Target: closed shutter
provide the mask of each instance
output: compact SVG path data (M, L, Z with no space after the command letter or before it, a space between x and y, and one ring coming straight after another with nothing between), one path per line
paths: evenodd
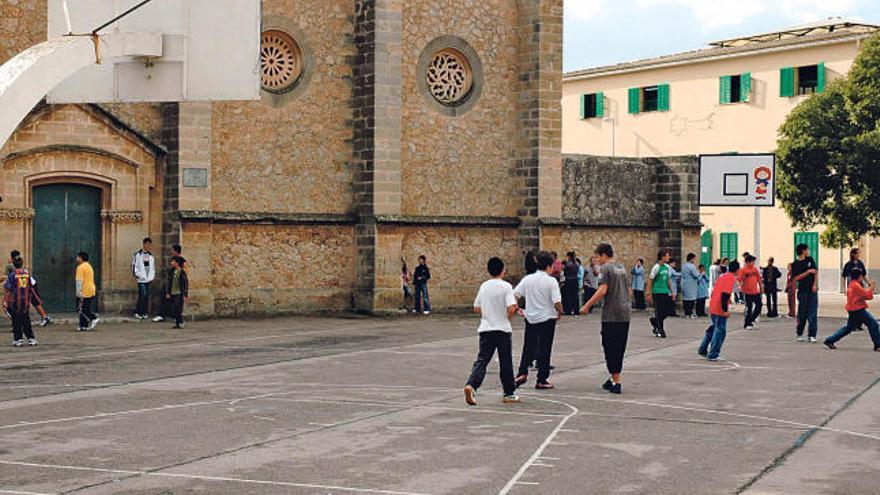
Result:
M794 235L794 256L797 260L797 246L802 243L807 245L810 251L810 255L816 262L818 267L819 253L819 234L816 232L796 232Z
M820 62L817 66L817 93L820 93L824 91L826 86L826 68L824 62Z
M670 108L670 88L669 84L662 84L658 86L658 111L668 111Z
M640 95L641 91L640 88L630 88L628 92L628 109L630 114L635 114L639 113L640 109Z
M719 86L719 102L722 104L726 104L731 102L731 90L732 76L721 76Z
M795 96L795 69L791 67L787 68L780 69L780 97L791 97Z
M738 247L738 233L720 233L720 258L727 258L731 261L737 259Z
M595 97L595 114L597 118L604 118L604 92L598 92Z
M580 97L580 119L582 120L586 119L586 105L587 95L583 93Z
M742 73L740 81L740 98L742 102L749 102L751 95L751 73Z

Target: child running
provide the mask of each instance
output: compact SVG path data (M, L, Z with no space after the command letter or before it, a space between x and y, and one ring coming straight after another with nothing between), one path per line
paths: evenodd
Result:
M37 342L31 324L29 310L31 304L40 304L39 299L34 290L32 280L28 271L23 268L23 260L20 256L13 260L13 271L9 272L4 287L3 307L12 320L14 338L12 346L17 347L23 347L23 337L27 337L29 346L36 346Z
M556 325L563 313L560 290L558 280L551 275L555 259L550 253L542 251L537 258L537 271L523 278L514 290L516 298L525 298L525 336L519 369L515 382L518 387L527 382L529 365L536 360L538 369L536 389L555 389L554 385L549 382L551 357Z
M621 376L630 323L630 312L629 289L627 281L627 271L625 266L614 261L614 253L611 245L602 243L595 248L596 261L600 264L599 287L597 291L583 306L580 310L580 314L587 314L592 306L604 299L604 304L602 310L601 333L602 345L607 369L611 376L601 387L613 394L621 394Z
M474 311L482 316L478 330L479 340L479 352L464 390L465 400L468 405L476 405L475 393L483 383L488 365L497 349L500 371L500 377L504 394L502 401L506 403L515 403L521 401L515 393L516 387L513 374L512 353L512 330L510 319L517 311L517 303L512 286L502 278L507 274L503 262L500 258L494 257L488 261L487 268L491 278L481 285L474 303Z
M711 324L706 331L698 351L699 355L705 357L710 361L718 361L720 357L720 352L726 337L727 322L730 316L729 308L736 284L736 273L739 269L738 261L731 261L728 267L728 271L719 277L711 294L710 307Z
M851 268L849 274L851 280L847 292L847 298L846 309L849 315L847 324L832 335L824 340L824 344L831 349L836 349L836 343L848 335L862 324L866 324L874 347L874 351L880 352L880 328L877 321L867 309L867 301L872 300L877 285L875 280L871 281L866 289L863 283L864 273L860 268Z

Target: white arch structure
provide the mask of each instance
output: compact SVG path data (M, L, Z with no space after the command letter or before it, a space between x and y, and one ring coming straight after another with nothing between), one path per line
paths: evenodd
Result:
M86 67L105 60L123 56L162 57L162 35L158 33L111 33L102 35L72 35L50 40L31 47L0 66L0 148L2 148L24 118L50 91L69 77Z

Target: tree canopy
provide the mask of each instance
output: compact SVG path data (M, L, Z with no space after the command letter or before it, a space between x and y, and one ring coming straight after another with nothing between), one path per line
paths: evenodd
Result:
M854 245L865 234L880 235L880 35L876 35L863 43L848 76L830 83L824 92L812 96L793 109L781 127L777 150L779 161L777 196L796 227L807 229L823 223L828 227L822 236L822 244L831 247Z

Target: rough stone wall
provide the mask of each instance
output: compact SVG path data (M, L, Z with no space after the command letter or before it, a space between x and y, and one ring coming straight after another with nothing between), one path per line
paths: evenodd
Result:
M46 0L0 0L0 64L2 64L22 51L36 44L46 40L47 34L47 7Z
M401 208L403 215L462 216L516 216L519 205L516 193L516 143L519 137L519 114L517 104L518 37L517 33L518 11L515 0L435 0L430 2L412 1L403 2L403 95L401 175L403 194ZM444 35L456 36L465 40L477 53L483 65L484 83L481 97L468 112L456 117L442 115L428 104L419 89L418 79L425 76L417 72L419 57L429 42Z
M352 155L352 111L350 107L352 70L350 60L354 53L352 2L347 0L267 0L263 2L263 15L289 18L306 37L297 41L308 46L315 60L310 81L298 97L279 107L262 102L218 102L213 104L212 206L215 210L329 213L348 213L352 206L352 172L349 165Z
M355 276L355 256L354 235L352 227L213 224L211 241L215 247L212 251L211 265L214 312L219 315L264 314L342 310L350 309ZM196 286L200 291L208 288L199 281Z
M402 298L399 277L402 257L412 271L418 263L418 256L423 254L427 257L432 277L429 283L429 291L432 307L440 309L471 307L479 285L488 278L486 263L493 256L499 256L505 261L512 278L518 277L522 270L516 228L487 228L467 226L380 226L377 244L377 285L384 288L376 295L382 309L397 309L401 304Z
M660 231L659 244L673 250L673 257L682 258L687 242L685 231L700 230L698 197L699 179L699 162L696 156L685 156L650 159L645 160L655 165L655 179L656 199Z
M567 220L603 225L620 225L643 226L653 225L657 223L654 185L655 165L636 158L617 158L580 155L566 155L564 159L563 178L563 217Z
M658 246L658 236L656 231L643 228L593 228L571 227L544 228L543 249L550 251L556 251L561 258L567 251L574 250L583 261L589 258L598 244L603 243L610 243L615 251L615 258L630 267L637 258L643 258L647 263L655 259Z

